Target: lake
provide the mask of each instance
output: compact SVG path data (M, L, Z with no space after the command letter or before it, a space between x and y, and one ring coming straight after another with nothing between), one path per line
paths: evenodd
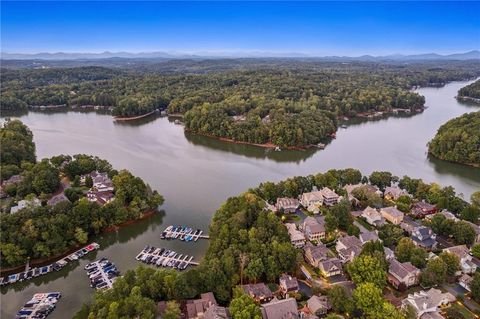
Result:
M196 260L200 260L208 245L206 240L190 243L160 240L160 233L167 225L176 224L187 225L207 231L210 220L216 209L229 197L240 193L265 181L279 181L291 176L313 174L333 168L357 167L366 175L375 170L387 170L399 176L407 175L446 186L452 185L468 199L471 193L480 189L480 169L445 162L428 158L426 144L435 134L440 125L452 118L480 108L457 102L454 97L458 89L474 81L451 83L441 88L422 88L417 91L425 96L427 109L423 113L409 116L397 116L383 119L351 121L346 129L339 129L337 136L324 150L292 151L277 152L253 146L232 144L201 136L185 134L181 125L176 125L167 118L154 117L135 123L115 123L111 116L93 113L68 112L50 113L29 112L18 117L33 130L38 159L55 155L83 153L96 155L110 161L116 169L124 168L141 177L164 196L166 200L161 213L113 233L94 238L101 246L100 250L68 266L62 270L33 280L2 288L2 299L1 316L11 318L33 294L38 292L61 291L63 297L49 318L68 318L91 298L93 292L82 266L104 255L114 262L122 272L140 265L134 258L146 244L173 249L180 253L194 255Z

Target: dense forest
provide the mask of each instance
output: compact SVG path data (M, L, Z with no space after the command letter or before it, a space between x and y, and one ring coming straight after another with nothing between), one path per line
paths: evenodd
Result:
M1 267L17 266L26 262L28 258L33 259L49 257L63 253L71 247L86 243L91 235L98 234L107 227L140 218L144 212L156 209L163 201L163 197L151 189L139 178L124 170L117 172L107 161L91 156L85 155L65 156L61 155L35 162L35 147L32 141L32 134L28 128L17 119L5 123L0 130L2 150L2 182L16 174L20 174L20 181L4 185L3 190L8 197L2 200L2 212L0 216L0 230L2 235L0 241ZM114 199L103 206L87 200L84 195L88 188L79 185L79 176L95 170L108 173L113 182L115 193ZM46 205L47 200L62 187L60 179L63 175L72 180L71 187L63 190L68 199L53 206ZM18 201L22 199L30 200L37 198L42 202L41 206L30 205L14 213L6 213L13 201Z
M460 89L458 92L457 98L465 98L480 99L480 80L475 81L475 82Z
M442 125L433 139L429 142L428 149L430 154L440 159L475 166L480 166L480 112L472 112L453 119Z
M196 297L201 293L212 291L221 304L230 305L230 310L234 312L238 305L250 304L259 311L256 305L244 295L236 296L236 285L259 282L275 283L282 272L296 273L302 259L300 251L291 245L286 229L282 224L280 215L267 210L266 202L273 203L278 196L295 197L316 187L328 187L345 196L344 185L368 182L381 188L397 182L417 200L424 199L442 209L447 209L459 216L477 219L480 215L480 192L472 196L472 205L458 197L453 187L441 187L436 183L428 184L419 179L407 177L399 178L388 172L374 172L369 176L364 176L358 169L332 170L315 175L294 177L278 183L266 182L238 196L230 198L214 213L210 228L210 243L206 254L199 266L182 273L161 269L153 269L140 266L135 270L128 270L123 278L118 279L110 291L95 293L92 304L85 304L74 318L98 318L127 317L154 318L156 314L156 302L163 300L174 300L179 301ZM392 318L411 318L401 313L383 298L381 290L385 284L383 245L379 249L374 245L365 249L360 258L370 259L375 269L367 268L368 278L378 278L379 284L357 279L363 271L355 262L348 268L350 275L357 285L353 299L339 287L323 291L330 296L335 312L354 317L361 317L362 312L368 318L382 318L386 310ZM397 225L388 225L378 233L387 246L394 248L399 245L398 255L427 268L426 259L412 257L421 254L426 257L426 251L413 245ZM353 225L353 218L350 213L351 207L347 200L330 208L324 208L327 232L336 233L339 229L358 236L358 228ZM462 221L456 225L450 225L455 238L469 244L473 242L475 234L472 228ZM365 206L384 199L376 195L363 199ZM431 225L438 231L446 228L443 221L435 219ZM405 209L409 210L412 203L410 196L404 196ZM233 318L252 318L239 315ZM395 203L382 203L390 206ZM367 304L361 301L368 298Z
M260 143L271 143L281 146L305 146L319 143L336 130L336 118L340 116L355 116L362 113L389 112L395 108L414 110L423 107L425 98L409 90L415 86L440 85L450 81L471 78L480 75L480 64L471 61L459 62L420 63L326 62L311 60L246 60L171 61L149 65L137 64L137 68L122 68L90 67L39 69L2 69L1 79L2 83L0 102L2 110L26 109L31 106L64 105L71 107L90 105L113 107L112 114L118 116L134 116L144 114L156 109L167 109L171 113L184 113L186 129L193 132L245 142Z

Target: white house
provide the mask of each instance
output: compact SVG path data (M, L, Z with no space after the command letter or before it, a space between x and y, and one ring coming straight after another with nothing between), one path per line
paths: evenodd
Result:
M327 187L325 187L319 192L321 192L323 199L323 204L327 206L331 206L337 204L339 199L339 195L337 194L332 190Z
M427 291L421 291L410 294L402 302L402 306L411 305L416 312L418 318L425 314L430 313L438 313L439 307L450 303L456 300L455 296L449 293L442 293L439 289L432 288Z
M477 265L472 261L472 256L469 254L469 250L466 245L460 245L451 247L443 249L446 252L451 253L455 255L459 258L461 270L458 274L462 273L467 274L471 274L475 273L477 269Z
M371 225L378 226L383 224L384 220L381 214L376 209L369 206L362 211L362 212L361 216L366 219L367 222Z
M325 238L325 225L323 217L322 215L322 218L316 218L309 216L304 220L303 227L304 233L307 239L311 241L315 241L319 242L321 239Z
M304 246L306 241L304 234L300 231L299 231L294 223L286 223L285 225L287 228L290 238L291 242L295 247L300 248Z
M318 207L322 205L323 203L323 199L322 192L320 191L312 191L314 192L303 193L300 198L300 201L301 205L309 211L314 212L318 212Z
M28 208L32 208L41 206L41 202L39 199L35 198L31 200L22 200L18 201L17 205L11 207L10 212L12 214L17 212L22 209Z

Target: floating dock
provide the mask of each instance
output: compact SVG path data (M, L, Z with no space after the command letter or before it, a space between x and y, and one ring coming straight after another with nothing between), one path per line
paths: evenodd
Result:
M104 290L112 288L114 282L118 276L119 272L114 264L104 257L99 260L93 262L86 265L85 268L91 282L91 287L100 290Z
M24 305L17 313L15 317L16 319L45 318L55 309L55 306L61 297L61 292L49 292L47 293L38 293L33 296L31 300L24 304Z
M175 226L171 225L164 230L161 235L161 239L178 239L184 241L195 241L195 242L199 239L209 239L209 235L203 235L203 231L199 229L195 229L185 226Z
M135 258L136 260L141 261L147 264L155 265L158 267L168 267L180 270L185 270L189 265L197 266L200 264L193 261L193 256L184 255L168 249L152 247L147 245Z
M5 277L0 277L0 286L12 284L18 281L20 282L34 278L39 276L44 275L52 271L59 271L64 267L70 262L78 259L86 255L90 252L99 248L99 244L94 242L59 260L51 264L44 266L36 268L31 268L31 269L27 266L26 270L20 273L13 274Z

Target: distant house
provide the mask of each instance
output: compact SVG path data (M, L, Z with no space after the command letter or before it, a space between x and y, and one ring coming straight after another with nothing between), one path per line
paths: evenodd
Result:
M261 307L262 319L296 319L300 317L298 312L296 300L294 298L290 298L279 300L275 298L275 299L268 303L262 305Z
M321 239L325 238L325 224L323 216L316 218L309 216L307 217L306 217L304 221L303 226L304 233L307 239L311 241L315 241L319 242Z
M358 204L358 199L353 195L353 191L360 188L369 194L376 194L380 196L382 195L382 193L378 188L377 186L369 184L364 184L358 183L360 184L347 184L344 188L347 194L347 199L348 197L349 201L353 201Z
M361 216L366 219L367 223L374 226L380 226L384 224L384 220L381 214L376 209L369 206L362 211L362 215Z
M322 205L323 203L323 199L322 192L320 191L312 191L314 192L303 193L301 196L300 201L301 205L309 211L314 212L318 212L318 207Z
M212 292L210 292L201 294L201 299L187 300L185 304L185 309L184 314L187 319L200 319L205 318L206 312L212 307L218 306L216 300Z
M421 201L416 203L412 206L411 213L414 217L419 218L423 218L428 215L435 214L437 210L435 205L430 204L424 201Z
M47 201L47 205L52 206L54 206L61 202L69 201L69 200L65 195L63 192L59 194L54 196Z
M255 284L251 284L243 285L242 288L246 294L253 298L256 302L260 303L264 303L268 302L273 299L273 295L269 288L263 283L259 283Z
M349 262L353 260L357 256L361 254L362 248L362 243L357 237L353 236L345 236L337 240L336 247L337 252L342 262Z
M91 173L84 175L80 176L80 181L81 185L85 185L86 181L86 179L89 175L92 178L93 184L92 188L98 192L113 192L114 190L114 186L112 180L108 177L108 173L105 172L101 173L97 171L92 171Z
M459 246L448 247L450 248L445 248L443 251L456 255L459 259L461 269L461 273L467 274L471 274L475 273L477 269L477 265L472 261L473 257L468 253L470 252L466 245L457 245ZM457 274L460 275L460 273Z
M324 244L320 243L318 245L314 245L310 243L307 243L304 248L304 255L306 259L309 263L311 265L318 268L321 262L325 261L325 260L329 259L329 250Z
M327 187L325 187L319 192L321 192L323 199L323 204L327 206L331 206L337 204L339 199L339 195L338 195L332 190Z
M10 213L13 214L23 209L28 208L33 208L41 206L41 202L39 199L36 198L29 200L19 200L16 206L12 206L10 210Z
M305 236L301 231L299 231L294 223L284 223L287 228L290 238L291 243L295 246L295 247L300 248L304 246L306 241Z
M307 306L311 313L317 316L322 316L328 313L328 312L332 307L328 300L328 296L321 296L313 295L312 297L308 299L307 304Z
M319 262L318 267L323 277L328 278L333 276L340 275L342 272L342 267L343 269L342 262L337 258L329 258L329 259Z
M388 200L392 200L394 201L398 200L399 197L405 195L409 196L408 192L402 189L397 186L387 186L385 189L384 194L384 198Z
M428 219L432 219L432 218L437 215L441 215L445 217L448 220L452 220L456 222L460 220L452 213L445 209L433 215L429 215L425 217Z
M471 287L470 286L473 280L473 279L470 275L464 274L458 279L458 281L460 286L461 286L467 290L467 291L471 291Z
M371 241L381 241L378 235L375 231L366 231L368 232L361 233L359 236L359 238L362 244L363 245L368 242Z
M402 284L405 288L418 284L421 272L419 269L414 266L409 262L402 263L395 259L391 259L388 272L388 282L394 286L397 289L401 288Z
M388 221L393 224L398 225L402 222L404 217L404 213L399 210L395 207L385 207L380 209L380 212L383 218L384 218Z
M91 190L87 192L87 199L91 202L95 202L99 205L102 206L109 202L113 200L114 196L115 195L111 192L103 192L93 191Z
M449 293L442 293L439 289L432 288L427 291L421 291L411 294L401 302L403 306L409 305L413 307L416 312L418 318L424 318L423 315L433 313L438 313L441 306L445 306L456 300L455 296Z
M436 234L429 228L424 226L420 226L414 228L411 235L411 240L412 238L413 243L420 247L424 248L428 250L433 250L437 247Z
M300 204L298 200L293 198L277 198L276 204L275 206L277 211L287 213L294 213L298 208Z
M279 285L281 290L283 294L286 294L290 292L298 292L299 288L298 282L297 278L286 274L282 274L279 279Z
M212 305L205 311L204 315L204 319L227 319L231 318L230 314L227 308L216 305Z

